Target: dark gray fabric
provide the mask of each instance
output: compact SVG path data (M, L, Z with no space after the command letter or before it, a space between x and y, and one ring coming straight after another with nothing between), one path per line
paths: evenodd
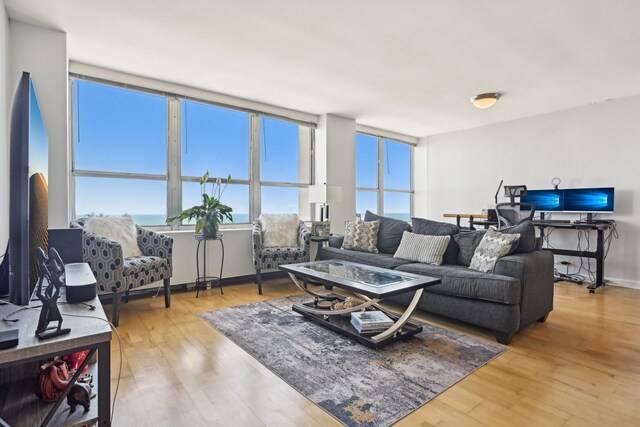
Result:
M513 333L520 329L520 306L501 304L487 301L462 298L428 292L424 292L418 305L420 310L465 322L492 330L507 333ZM406 293L383 300L407 306L411 299L413 293Z
M472 270L464 266L438 266L416 263L398 266L396 270L433 277L441 278L442 283L425 289L427 292L466 298L490 301L505 304L519 304L521 295L521 287L518 279L501 275L491 274Z
M367 210L365 214L364 221L380 221L378 233L377 249L382 253L394 254L399 246L404 231L411 231L411 227L407 222L395 219L377 215Z
M475 251L487 230L479 230L467 232L463 231L453 236L458 246L457 264L462 265L469 266L473 257Z
M533 252L536 248L536 234L534 224L530 221L525 221L510 227L500 229L500 232L507 234L520 234L519 244L511 251L512 254Z
M412 262L410 261L394 258L392 254L376 253L378 254L356 251L346 250L330 247L322 247L319 252L319 259L323 260L334 259L349 261L364 264L385 268L392 269L404 264Z
M334 236L329 236L329 247L337 248L341 248L342 245L344 240L344 235L338 235Z
M554 282L553 278L554 258L553 253L546 251L537 251L529 253L509 255L498 260L494 270L494 274L513 277L521 281L521 324L524 326L543 317L553 309Z
M411 219L413 232L418 234L442 236L446 235L453 236L459 233L460 231L459 227L453 224L435 221L422 218L412 217ZM443 264L456 264L457 260L458 246L454 239L452 238L443 257Z

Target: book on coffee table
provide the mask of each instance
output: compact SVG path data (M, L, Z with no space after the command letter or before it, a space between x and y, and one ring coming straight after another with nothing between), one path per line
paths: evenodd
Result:
M351 322L355 329L360 333L374 333L383 331L394 324L393 320L381 311L373 310L368 311L351 313Z

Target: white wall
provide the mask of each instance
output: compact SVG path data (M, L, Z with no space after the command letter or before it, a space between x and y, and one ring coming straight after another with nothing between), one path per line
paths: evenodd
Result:
M330 209L331 232L335 234L344 233L344 222L355 219L355 147L356 127L355 120L330 114L321 115L316 132L315 156L316 168L315 173L316 182L320 184L325 182L330 185L337 185L342 187L342 201L338 203L331 203Z
M68 175L69 163L68 134L68 63L66 33L26 24L18 21L10 20L9 26L11 43L11 87L16 87L23 70L30 72L33 80L49 139L49 226L55 228L68 227L69 219Z
M640 169L638 161L640 157L640 96L636 96L489 126L430 137L422 141L417 151L423 152L426 160L416 164L416 169L427 168L427 179L416 180L416 215L440 220L445 212L476 212L492 206L494 193L501 179L507 184L526 184L530 189L551 188L552 177L561 177L561 187L599 187L614 186L616 190L615 214L602 214L603 218L612 218L617 221L620 239L612 243L611 250L605 264L605 277L620 285L640 287ZM555 231L552 243L561 247L575 248L575 231ZM571 219L577 216L555 214L556 219Z
M0 254L3 254L7 244L8 239L9 188L9 149L8 145L9 135L9 108L12 96L10 86L10 54L9 23L3 1L0 0Z

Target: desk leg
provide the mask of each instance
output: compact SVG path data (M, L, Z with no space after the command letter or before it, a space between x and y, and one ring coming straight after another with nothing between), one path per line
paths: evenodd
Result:
M110 370L111 366L110 341L98 344L98 412L98 426L111 426L111 382Z
M597 288L605 284L604 277L604 230L598 228L597 233L596 263L596 278L595 282L591 283L588 287L590 293L594 293Z

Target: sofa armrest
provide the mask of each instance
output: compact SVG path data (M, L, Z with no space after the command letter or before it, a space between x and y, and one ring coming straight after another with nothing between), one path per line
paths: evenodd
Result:
M88 232L83 229L83 260L88 264L97 280L98 290L102 292L121 292L125 290L124 275L124 263L121 245L117 242L101 236Z
M261 225L260 221L256 220L252 226L252 252L254 264L255 264L258 256L262 251L262 234Z
M498 259L494 269L494 274L517 278L521 284L521 301L520 305L521 319L521 328L547 315L553 308L554 282L554 257L552 253L547 251L534 251L534 252L511 255Z
M329 247L338 248L339 250L342 246L344 239L344 235L332 235L334 236L329 236Z
M136 225L137 233L137 243L143 255L148 256L153 256L165 259L168 261L169 269L170 273L172 270L172 260L173 238L164 234L140 227Z
M310 247L310 233L307 227L301 220L299 224L298 235L298 244L300 249L309 253Z

